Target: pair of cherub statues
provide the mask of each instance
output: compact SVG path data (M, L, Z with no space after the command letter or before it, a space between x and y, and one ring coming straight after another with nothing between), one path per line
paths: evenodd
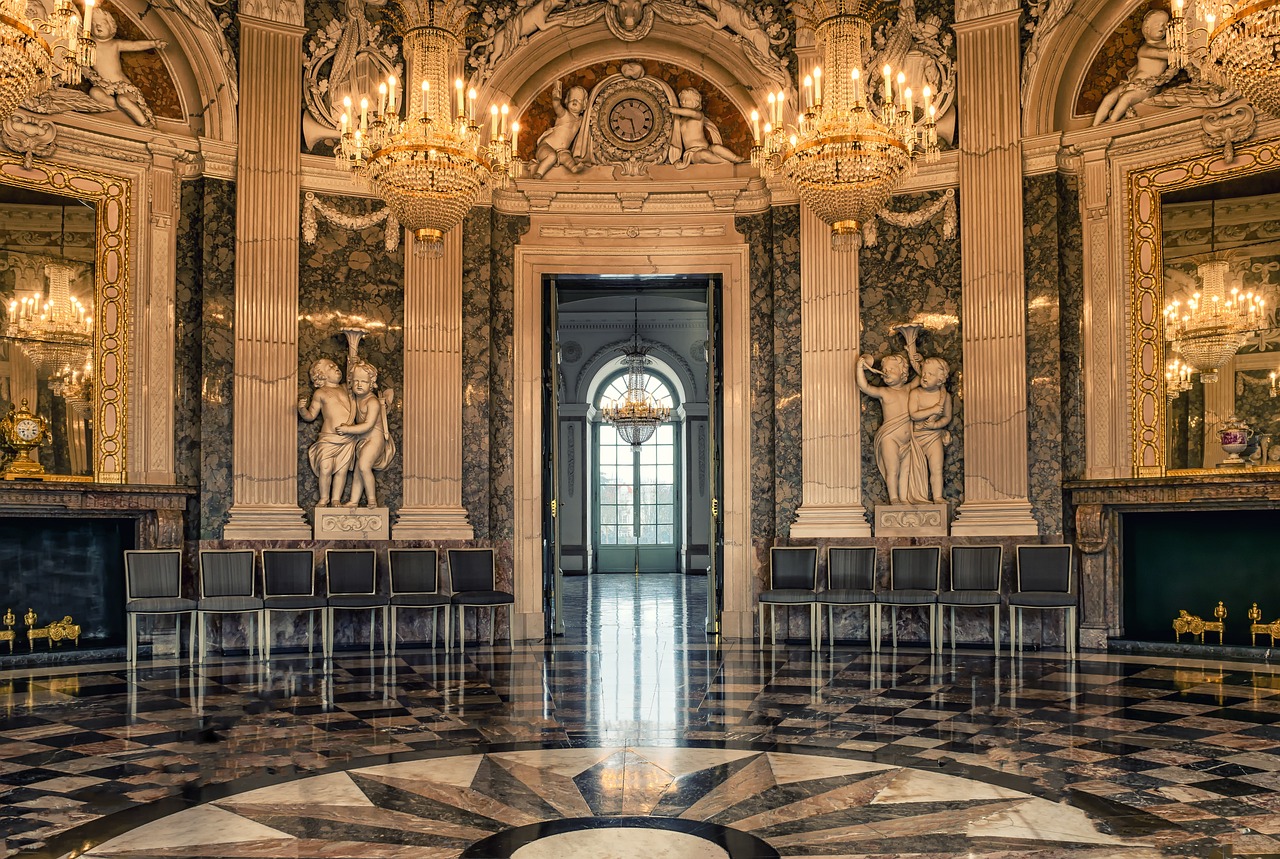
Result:
M308 450L310 464L319 481L319 507L339 506L356 507L364 500L368 507L377 507L374 472L384 470L395 455L396 449L388 429L387 412L395 397L390 388L377 392L377 368L358 358L349 361L348 384L342 385L342 372L334 361L323 357L311 365L310 378L314 389L310 398L301 398L298 402L298 415L308 422L321 418L322 422L318 438ZM352 476L350 497L344 504L341 500L349 472Z

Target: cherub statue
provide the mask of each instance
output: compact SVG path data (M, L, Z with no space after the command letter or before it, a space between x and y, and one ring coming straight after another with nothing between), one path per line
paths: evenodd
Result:
M911 365L906 357L898 354L889 355L882 360L880 370L874 370L872 356L863 354L859 359L856 370L857 385L864 394L880 400L883 413L882 421L874 439L876 463L887 488L890 505L928 503L927 468L923 454L913 434L910 401L912 392L919 384L919 379L910 379ZM878 373L884 381L882 385L871 385L867 377L868 369Z
M536 164L534 175L541 179L555 165L564 166L570 173L580 173L586 166L573 152L575 142L581 130L584 109L587 101L587 91L581 86L570 87L567 98L562 99L563 91L562 84L558 79L553 86L553 107L557 117L555 123L538 138L534 154Z
M698 89L686 88L678 94L678 106L671 107L671 112L676 118L672 134L670 156L677 169L684 169L692 164L739 163L743 159L723 145L722 137L716 125L707 118L702 110L702 97Z
M353 478L350 497L344 506L356 507L364 497L368 507L377 507L376 491L373 472L384 470L395 456L396 448L389 432L386 414L395 397L390 388L375 394L378 371L371 364L356 358L349 367L349 384L354 400L354 411L350 422L339 426L337 432L354 440Z
M1133 107L1150 97L1173 78L1177 70L1170 67L1170 50L1166 38L1167 28L1170 18L1169 13L1163 9L1153 9L1144 16L1141 28L1144 42L1137 50L1137 62L1126 74L1124 80L1105 96L1096 112L1092 125L1096 126L1109 122L1117 122L1129 115Z
M914 442L924 456L928 473L928 482L931 499L935 502L943 502L943 480L944 448L952 440L948 429L953 417L952 399L945 386L949 373L948 363L940 357L928 357L922 362L917 386L910 390L908 397Z
M314 390L310 399L302 398L298 400L298 411L301 418L310 422L323 415L320 432L317 439L308 450L309 463L319 482L319 507L337 506L340 502L347 475L355 458L355 439L338 431L341 426L350 422L354 411L354 402L348 389L341 385L342 374L335 362L323 357L312 364L310 375Z
M121 53L165 48L168 44L161 40L125 40L116 38L118 26L114 15L106 9L99 8L95 11L91 24L92 37L97 41L94 65L84 73L92 85L88 93L92 99L107 108L118 108L140 126L155 127L154 116L142 93L125 74L121 62Z

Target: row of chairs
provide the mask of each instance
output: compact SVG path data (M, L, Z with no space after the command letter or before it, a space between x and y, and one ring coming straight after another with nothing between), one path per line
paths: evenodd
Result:
M899 606L919 606L927 617L930 652L942 651L942 607L950 608L951 648L955 648L956 608L991 608L993 623L992 638L997 655L1000 650L1001 573L1004 547L997 545L952 546L950 561L951 588L941 590L941 549L937 547L892 547L888 589L877 588L876 547L830 547L827 552L826 588L817 588L817 547L775 547L771 550L769 587L758 598L759 635L762 645L767 629L772 643L776 643L775 614L778 606L807 606L810 611L810 648L818 648L822 608L826 609L829 644L834 647L834 611L838 608L867 608L872 652L880 650L882 607L893 610L890 623L893 645L897 646L897 617ZM1071 577L1072 547L1064 544L1017 545L1016 591L1008 595L1011 647L1021 649L1024 610L1062 610L1066 616L1066 652L1076 655L1077 599Z
M124 553L126 580L127 662L136 663L139 616L175 615L180 638L182 617L190 618L188 649L195 660L203 661L206 651L208 620L211 615L240 615L248 617L248 649L252 657L255 643L263 658L270 658L272 617L275 612L306 613L308 620L308 652L313 650L315 616L320 615L323 656L332 657L336 610L368 610L370 614L370 652L374 649L377 621L381 615L383 652L395 653L399 609L422 609L432 611L431 646L435 646L440 609L444 609L444 641L451 646L450 609L456 608L459 648L464 647L464 611L467 606L490 611L490 641L492 646L496 606L514 604L514 595L496 589L494 550L489 548L448 549L449 593L439 591L438 550L427 548L400 548L387 550L387 592L380 589L375 549L325 549L323 595L315 587L315 556L311 549L261 549L261 588L258 584L258 551L251 549L201 550L198 565L198 600L183 597L182 550L129 550Z

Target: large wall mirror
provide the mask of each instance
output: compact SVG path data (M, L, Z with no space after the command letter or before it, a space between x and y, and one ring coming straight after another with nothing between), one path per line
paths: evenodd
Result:
M110 177L35 162L30 166L0 158L0 364L0 473L12 479L124 482L126 305L124 287L127 280L127 185ZM43 428L33 449L27 446L36 430L21 420L25 411L35 416L35 425Z
M1231 179L1169 191L1161 197L1164 305L1183 318L1192 317L1191 304L1203 305L1194 312L1221 320L1213 335L1223 340L1206 340L1204 345L1165 337L1166 463L1169 470L1280 466L1280 334L1276 314L1280 290L1280 170L1238 179ZM1228 356L1216 373L1196 370L1215 349ZM1213 305L1231 305L1233 309L1213 314ZM1233 337L1228 329L1235 323L1244 328ZM1222 430L1232 428L1224 448ZM1189 321L1189 334L1199 330Z
M1280 391L1272 385L1272 372L1280 373L1280 159L1280 140L1267 140L1240 147L1229 162L1218 153L1130 171L1129 389L1132 405L1133 476L1158 476L1172 472L1219 472L1280 468ZM1242 307L1242 323L1231 321ZM1229 428L1239 429L1239 434L1222 435Z

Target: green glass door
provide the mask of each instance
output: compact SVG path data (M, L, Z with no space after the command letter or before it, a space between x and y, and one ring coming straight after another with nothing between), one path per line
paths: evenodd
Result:
M600 424L597 429L596 535L597 539L597 572L678 572L677 519L679 508L677 469L678 456L675 424L665 424L658 427L653 437L637 448L622 440L612 425Z

